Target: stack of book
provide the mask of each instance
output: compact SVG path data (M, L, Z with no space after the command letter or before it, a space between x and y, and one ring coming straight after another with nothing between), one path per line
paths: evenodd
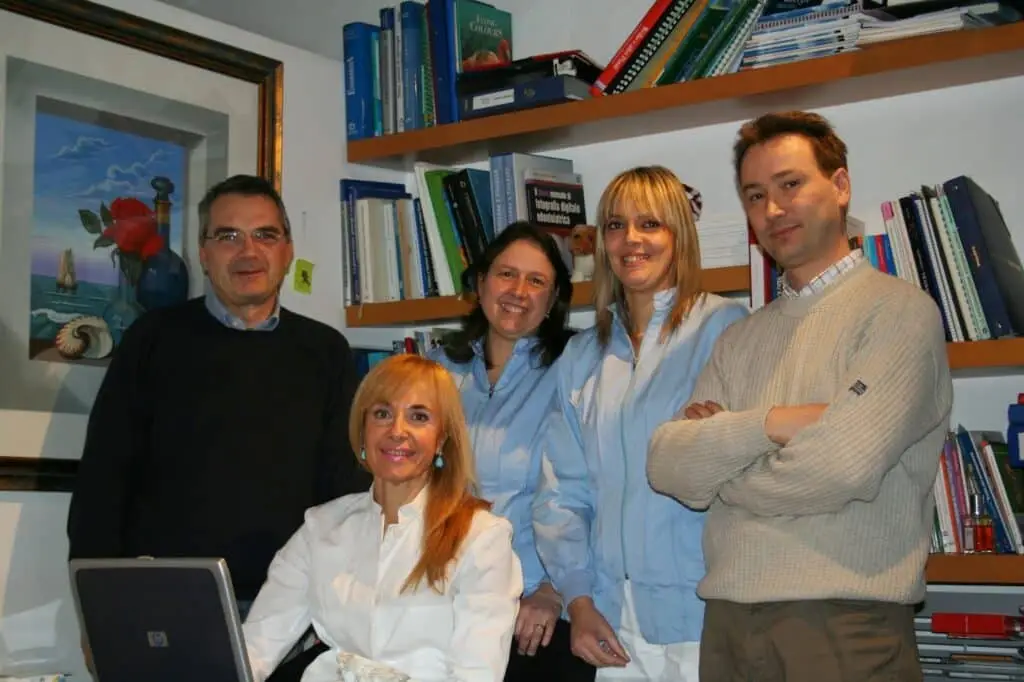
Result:
M568 266L573 265L569 245L572 227L588 224L583 180L570 159L533 154L510 152L490 156L487 169L440 165L424 162L414 163L411 184L345 178L340 182L342 225L342 262L345 305L355 305L456 295L466 292L466 271L478 260L487 246L509 223L529 221L553 235Z
M929 33L1003 24L1021 20L1020 0L996 0L988 3L975 0L926 0L901 4L898 10L872 0L656 0L620 47L592 87L591 95L601 96L717 76L745 70L827 56L858 48L865 44Z
M460 121L456 81L459 75L476 69L512 63L513 57L512 14L480 0L402 0L397 6L380 8L380 23L350 22L343 27L344 74L347 140L353 141Z
M534 56L503 64L460 73L456 80L460 119L464 120L570 101L590 98L590 86L603 70L589 57L578 49Z

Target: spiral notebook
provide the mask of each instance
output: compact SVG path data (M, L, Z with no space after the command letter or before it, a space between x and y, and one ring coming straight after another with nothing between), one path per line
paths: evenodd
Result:
M819 23L851 17L861 12L863 8L860 0L815 0L810 3L791 0L769 0L754 30L758 33L790 28L801 25L808 26Z

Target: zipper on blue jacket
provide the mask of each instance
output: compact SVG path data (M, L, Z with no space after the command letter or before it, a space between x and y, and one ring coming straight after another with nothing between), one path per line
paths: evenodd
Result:
M629 474L628 451L625 434L626 419L623 413L627 407L633 389L638 361L637 351L634 347L632 337L620 320L619 325L625 331L627 343L631 354L631 369L630 378L622 402L623 408L620 414L619 432L623 455L622 461L623 465L623 494L620 512L620 524L621 550L624 580L629 580L629 573L627 569L627 561L628 553L626 543L626 504L629 487Z

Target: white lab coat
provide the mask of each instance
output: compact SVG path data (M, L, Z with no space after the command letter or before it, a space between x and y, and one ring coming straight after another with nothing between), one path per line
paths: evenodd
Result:
M254 602L243 628L255 682L263 682L311 623L320 639L331 648L307 668L302 682L334 682L339 679L335 662L339 652L349 652L387 665L410 676L415 682L499 682L504 678L523 582L521 566L511 544L512 527L504 518L479 510L449 572L449 581L444 594L435 593L424 581L414 590L399 594L402 586L421 554L424 510L428 493L427 488L399 511L399 521L384 530L384 515L370 492L348 495L307 511L304 524L277 554L268 569L268 578Z

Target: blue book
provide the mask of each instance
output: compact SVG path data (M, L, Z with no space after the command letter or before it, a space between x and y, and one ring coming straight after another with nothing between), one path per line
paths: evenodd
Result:
M455 37L454 14L454 0L430 0L426 7L430 37L430 46L435 86L435 102L437 123L442 124L458 122L459 118L458 104L456 94Z
M422 90L425 66L423 57L424 49L424 37L422 28L424 24L425 6L412 0L406 0L400 3L400 19L402 38L401 53L399 57L402 73L403 111L398 114L404 117L405 130L413 130L425 127L423 111L424 97Z
M346 136L349 141L374 137L377 117L376 96L376 84L378 77L375 71L377 62L376 47L380 32L380 27L366 22L350 22L343 27L344 79L346 130Z
M486 240L488 243L494 239L495 233L491 192L491 172L479 169L466 168L477 212L480 217Z
M1024 270L998 203L969 176L961 175L942 184L956 224L988 325L993 338L1020 335L1024 330Z
M586 99L591 97L589 84L573 76L561 75L530 80L489 91L461 96L459 100L460 120L466 120L553 104Z

